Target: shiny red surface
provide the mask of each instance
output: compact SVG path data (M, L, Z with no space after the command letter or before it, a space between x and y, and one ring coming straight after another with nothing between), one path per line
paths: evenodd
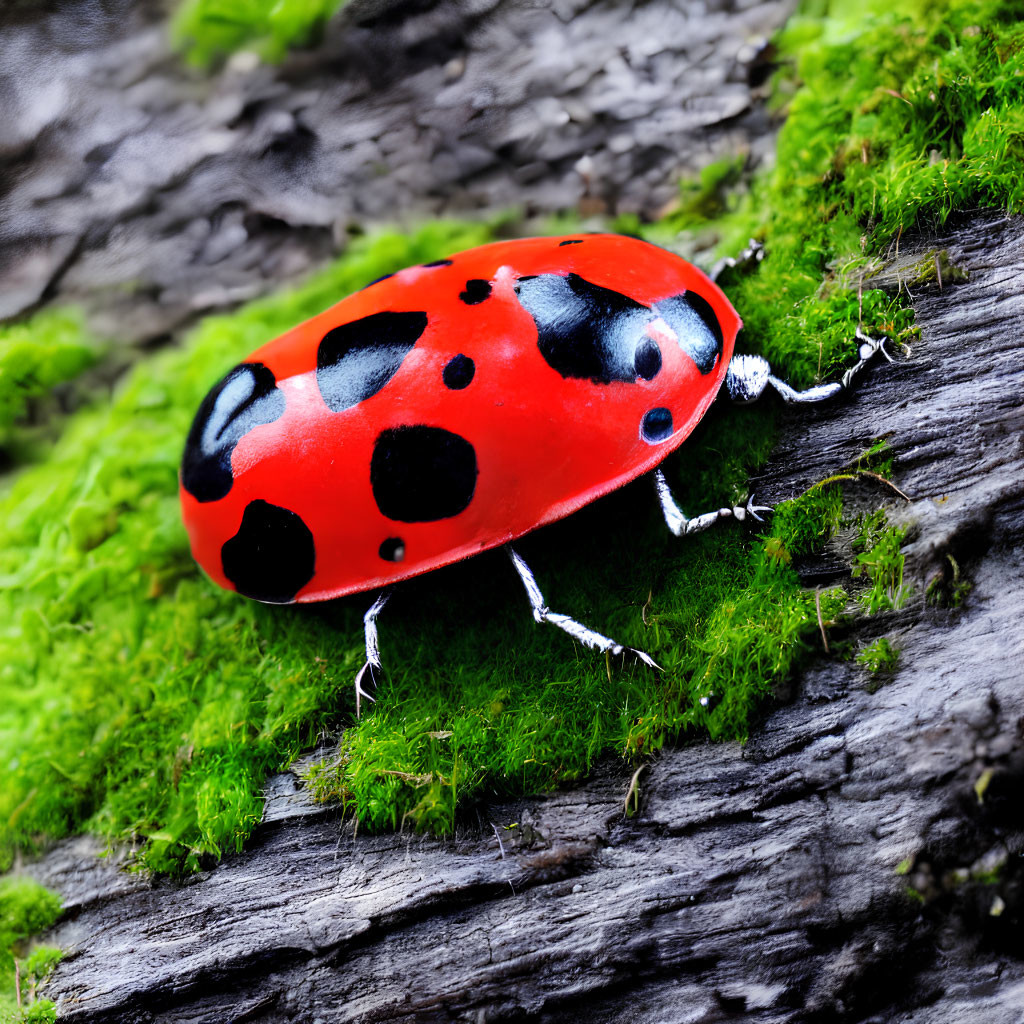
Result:
M741 321L721 291L698 269L667 251L627 236L591 235L581 244L559 247L557 237L498 242L454 255L450 267L412 267L347 298L254 352L247 361L261 361L272 370L286 399L286 411L277 421L256 427L239 442L232 456L234 483L226 498L203 504L181 489L183 514L195 558L216 583L233 590L221 567L221 546L238 531L246 504L258 498L297 512L315 536L316 573L295 599L310 602L384 586L503 544L570 513L655 467L688 436L715 396L723 380ZM660 342L663 369L651 381L603 384L561 377L539 354L536 325L512 292L517 276L571 272L648 305L691 289L710 301L724 332L724 352L716 367L705 377L656 321L647 331ZM469 439L476 451L479 474L473 499L461 514L434 522L409 523L386 520L377 507L370 485L370 462L375 440L383 429L420 424L441 427ZM340 414L329 411L320 394L315 375L318 344L330 328L384 310L427 312L429 325L392 380L379 393ZM651 445L639 436L642 416L658 405L671 409L675 432L661 444ZM443 386L442 368L459 352L475 360L473 383L461 391ZM491 281L492 296L475 306L459 300L468 278ZM380 558L379 547L389 537L403 538L406 558L397 564Z

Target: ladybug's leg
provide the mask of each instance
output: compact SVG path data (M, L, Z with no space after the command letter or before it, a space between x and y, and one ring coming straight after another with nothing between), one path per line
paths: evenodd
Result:
M361 700L365 698L373 703L375 697L363 687L364 680L368 675L371 686L375 691L377 682L376 672L382 668L378 646L378 636L376 622L377 617L386 604L391 594L391 590L383 590L363 617L365 638L366 661L356 676L355 683L357 718L361 716Z
M681 536L702 531L708 528L720 519L732 517L742 522L749 515L761 522L760 512L773 511L770 507L753 505L752 496L745 506L724 507L712 512L689 519L675 501L662 469L658 468L654 473L655 485L666 523L674 535Z
M709 272L710 280L717 282L718 277L728 268L745 267L752 263L760 262L764 258L765 252L763 244L752 238L747 247L735 257L725 257L717 261Z
M531 605L535 621L540 624L546 622L556 626L563 630L588 647L618 655L627 652L632 653L647 665L660 670L660 666L646 653L620 644L592 630L568 616L551 611L546 605L541 591L528 565L511 547L507 546L507 550L515 568L522 581Z
M840 381L820 385L801 391L797 391L771 373L770 365L763 357L751 355L734 355L730 361L725 380L726 387L732 400L742 403L750 403L759 398L769 383L787 403L800 403L817 402L831 398L850 387L855 377L876 353L880 352L889 362L894 361L885 348L887 338L873 339L858 329L855 336L861 343L859 351L859 361L844 374Z

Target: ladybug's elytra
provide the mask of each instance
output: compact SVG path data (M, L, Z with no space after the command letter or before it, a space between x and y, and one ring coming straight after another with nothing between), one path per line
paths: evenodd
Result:
M774 378L763 358L732 355L741 319L712 279L680 257L636 238L603 234L496 242L384 277L260 348L226 375L203 400L187 439L181 473L181 502L194 557L217 584L270 604L315 601L383 587L504 544L566 515L657 466L696 426L726 379L733 398L753 401L770 382L789 400L816 401L839 391L839 383L796 393ZM621 654L623 646L546 607L529 568L509 547L538 621L550 621L592 647ZM753 507L724 509L691 520L682 515L659 469L654 476L666 520L675 534L703 529L724 516L744 517ZM367 661L357 681L357 698L366 672L380 667L375 620L389 592L385 589L365 617Z

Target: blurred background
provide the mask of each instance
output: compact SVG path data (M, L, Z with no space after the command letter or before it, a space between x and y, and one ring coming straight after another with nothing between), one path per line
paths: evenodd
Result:
M515 233L538 229L552 216L658 219L680 204L679 181L726 157L732 174L770 158L773 122L763 103L773 52L767 41L794 6L789 0L652 0L641 2L570 0L282 0L272 5L250 0L51 0L5 3L0 19L0 319L20 316L43 304L75 302L99 334L140 346L158 344L196 316L253 298L342 252L351 237L380 224L404 224L444 215L519 219Z

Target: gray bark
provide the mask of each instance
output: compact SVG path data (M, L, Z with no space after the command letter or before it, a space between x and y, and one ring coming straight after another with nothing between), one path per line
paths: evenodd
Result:
M884 503L913 530L905 549L912 597L900 611L855 619L844 638L859 643L888 634L903 651L898 670L877 690L859 665L822 654L745 744L695 744L663 752L640 778L640 812L623 816L629 769L609 759L579 788L507 804L480 806L451 841L409 835L357 836L335 809L311 805L290 773L270 780L265 819L243 853L185 884L123 875L109 862L92 861L87 839L61 844L32 871L64 894L69 911L51 938L70 951L49 986L65 1022L392 1021L787 1022L813 1021L1020 1024L1024 997L1020 934L1022 906L1021 730L1024 575L1019 547L1024 527L1024 452L1021 437L1024 221L977 216L939 240L903 241L904 267L939 249L970 276L967 284L912 288L922 337L909 358L866 372L848 399L787 414L777 453L757 484L759 496L778 501L847 466L876 438L887 434L897 455L894 481L913 501L868 478L847 486L848 505ZM953 563L974 586L960 608L927 605L925 587ZM849 571L844 536L801 568L809 581L826 582ZM995 870L999 881L988 885L969 874Z
M676 195L676 181L722 156L771 152L772 132L757 89L768 59L764 43L793 7L792 0L633 2L581 0L354 0L330 24L323 44L269 68L239 55L213 76L189 71L169 49L161 3L126 0L80 0L76 3L19 4L0 14L0 320L51 300L84 304L102 335L152 343L199 314L239 303L300 275L345 247L349 227L450 214L491 214L518 206L529 216L576 208L586 212L657 212Z

